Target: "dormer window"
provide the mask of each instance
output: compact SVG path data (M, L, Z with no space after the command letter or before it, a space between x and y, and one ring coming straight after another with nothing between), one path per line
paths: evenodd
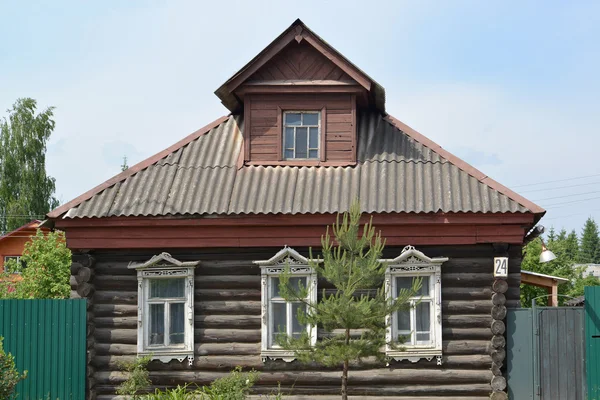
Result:
M306 160L319 159L319 149L321 125L321 113L313 111L285 111L283 114L283 134L284 136L283 145L284 160Z

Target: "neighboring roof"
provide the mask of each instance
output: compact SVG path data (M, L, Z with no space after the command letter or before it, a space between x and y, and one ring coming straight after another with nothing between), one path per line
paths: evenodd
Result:
M126 216L277 214L332 213L346 211L353 199L359 198L364 213L533 213L540 217L545 210L504 187L392 117L384 117L375 110L358 114L357 165L348 167L238 166L242 142L243 121L241 116L232 116L218 120L158 154L136 165L48 214L50 218L74 218Z
M529 271L523 270L521 270L521 274L529 275L534 276L550 279L555 280L559 282L567 282L570 280L568 279L556 276L548 275Z
M263 66L280 52L288 45L294 41L305 40L312 46L372 94L375 107L381 112L385 114L385 92L384 88L306 26L299 18L280 35L215 91L215 93L229 110L233 112L237 111L241 106L239 99L232 92L255 72Z
M2 236L0 236L0 241L1 241L7 238L15 235L18 233L28 229L36 229L41 226L40 225L41 221L37 220L34 220L12 231L7 233Z

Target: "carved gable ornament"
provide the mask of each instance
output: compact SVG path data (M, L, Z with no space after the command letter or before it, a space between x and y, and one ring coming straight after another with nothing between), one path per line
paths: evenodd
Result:
M413 246L408 245L404 247L400 255L393 259L381 259L380 262L387 264L392 272L400 271L415 272L423 272L431 270L432 271L443 263L449 260L447 257L442 257L430 258Z
M163 252L158 255L153 256L151 259L143 263L134 264L130 264L128 268L137 270L154 268L158 269L169 268L185 268L196 267L199 263L199 261L180 261L174 258L168 253Z
M291 273L309 273L313 270L309 266L311 260L303 256L292 248L285 246L285 247L268 260L254 261L255 264L261 267L263 273L281 273L289 265ZM312 262L322 262L322 259L313 259Z

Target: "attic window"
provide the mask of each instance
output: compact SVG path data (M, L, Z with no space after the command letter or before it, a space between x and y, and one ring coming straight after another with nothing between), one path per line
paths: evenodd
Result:
M283 113L283 151L285 160L307 160L320 159L319 148L321 129L321 113L313 111L287 111Z

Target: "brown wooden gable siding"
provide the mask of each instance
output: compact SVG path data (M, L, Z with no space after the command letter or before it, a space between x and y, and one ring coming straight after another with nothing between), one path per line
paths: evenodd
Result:
M350 76L305 41L298 43L294 41L250 77L247 82L266 81L297 80L333 80L349 82L354 82Z
M281 360L262 362L260 355L261 325L260 321L261 311L260 270L251 261L269 258L281 248L251 249L169 251L174 257L184 260L201 260L201 267L195 270L195 357L192 366L175 361L165 364L155 361L149 365L153 385L160 387L189 383L203 385L226 375L235 367L254 368L263 372L252 394L267 394L276 391L279 382L284 393L291 393L290 399L339 399L340 369L296 362L286 363ZM371 359L351 368L349 394L365 398L456 399L484 400L490 396L493 363L501 354L491 346L493 262L494 253L491 245L471 246L425 246L418 248L429 256L446 256L450 258L442 267L443 366L437 366L435 360L421 360L416 363L391 361L389 365ZM137 274L126 266L131 262L143 262L167 248L158 248L153 251L93 252L95 276L91 280L96 292L91 295L90 322L87 333L90 347L90 393L100 400L114 399L116 387L128 376L121 369L119 362L134 359L136 355L137 329ZM510 246L508 286L506 306L514 307L519 305L521 246ZM397 256L403 247L387 247L384 256L389 258ZM72 277L73 290L77 287L76 279ZM307 253L307 248L297 248L303 253Z
M282 136L281 115L283 111L292 110L317 110L322 111L322 138L321 161L328 162L346 162L351 163L355 161L356 133L356 103L355 96L351 94L334 94L319 93L315 94L266 94L248 95L245 99L245 130L244 134L246 142L245 153L245 160L253 163L268 164L268 162L281 161ZM323 136L323 127L325 132Z

